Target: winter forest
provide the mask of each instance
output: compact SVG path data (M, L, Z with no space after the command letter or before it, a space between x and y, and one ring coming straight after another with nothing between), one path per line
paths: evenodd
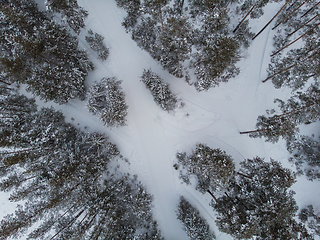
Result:
M0 62L0 240L13 239L67 239L172 240L287 239L302 240L320 239L320 18L320 0L311 0L0 0L1 55Z

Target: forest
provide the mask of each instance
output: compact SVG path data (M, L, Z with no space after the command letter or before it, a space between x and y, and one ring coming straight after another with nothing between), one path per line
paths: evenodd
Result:
M296 197L299 193L292 189L302 178L317 185L320 180L320 136L319 132L320 110L320 2L315 0L113 0L102 3L93 0L92 6L84 0L0 0L1 53L0 60L0 190L9 194L7 201L17 203L16 208L0 220L0 239L175 239L279 239L320 239L320 206L306 200L303 205ZM250 116L239 115L243 118L256 117L246 121L232 136L235 142L225 143L218 137L227 127L219 127L221 115L236 112L236 106L219 113L208 112L212 105L219 105L218 94L234 86L234 98L243 88L236 81L246 81L249 75L243 73L259 67L243 65L243 61L253 55L252 44L261 40L264 35L271 39L267 49L262 53L267 62L258 79L253 79L260 88L269 88L262 94L267 95L273 90L274 100L254 110ZM120 24L99 22L103 17L96 10L100 4L108 7L118 18ZM136 46L132 53L141 51L133 63L128 52L116 54L117 47ZM275 158L265 150L283 146L285 157ZM239 149L244 144L249 148L254 148L252 142L261 146L260 155ZM111 36L119 33L128 38L113 40ZM225 122L243 121L234 116ZM111 31L106 26L115 26L117 33ZM125 63L124 68L119 62L120 57ZM171 195L166 195L169 184ZM244 91L242 96L252 94ZM171 207L161 208L169 203Z

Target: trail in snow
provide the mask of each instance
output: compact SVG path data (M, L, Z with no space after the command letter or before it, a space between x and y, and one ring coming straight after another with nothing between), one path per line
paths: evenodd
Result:
M179 195L183 195L198 208L215 232L218 239L233 239L229 236L219 232L214 223L215 215L209 204L212 197L208 194L203 195L192 187L181 183L178 172L173 169L176 153L180 151L190 152L196 143L204 143L213 148L220 148L232 156L237 164L245 158L251 158L257 156L279 160L289 165L286 160L288 156L284 142L280 141L277 145L266 143L261 139L252 139L244 135L240 135L239 131L250 130L254 129L256 121L258 115L264 114L266 109L274 108L273 98L286 94L285 90L275 90L271 83L264 84L260 82L269 61L269 54L272 50L272 35L269 27L254 41L248 51L247 57L238 64L241 70L240 76L206 92L197 92L194 87L188 85L184 80L175 78L163 70L159 64L150 57L148 53L140 49L121 25L125 12L117 7L115 1L107 0L78 0L79 4L90 13L86 22L87 29L91 29L105 37L105 43L110 49L110 55L104 63L96 59L95 53L90 51L96 70L89 74L88 86L104 77L116 77L123 81L122 86L126 96L126 101L129 106L127 121L127 126L119 128L107 128L94 116L87 112L84 102L74 101L67 105L59 106L68 118L74 117L75 124L79 123L81 127L87 126L93 131L106 132L110 137L111 141L117 144L123 156L131 161L130 172L137 174L150 193L154 195L154 213L165 239L188 239L180 223L176 218L176 209L179 199ZM150 68L163 77L166 82L170 83L170 87L186 105L170 113L164 112L155 104L151 95L140 80L143 70ZM264 25L271 17L266 14L254 25L258 29ZM265 11L271 15L279 8L279 4L269 4ZM84 40L85 30L80 35L82 47L88 47ZM304 192L299 197L299 203L304 204L309 201L302 201ZM316 187L311 186L309 193ZM301 187L297 186L297 193Z

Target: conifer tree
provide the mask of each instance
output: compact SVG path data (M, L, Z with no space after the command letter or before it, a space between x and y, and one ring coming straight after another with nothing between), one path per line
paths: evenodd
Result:
M206 240L210 240L215 239L215 234L211 231L206 219L203 218L197 208L196 208L189 203L185 198L181 196L180 201L178 206L177 217L182 223L187 234L190 239L195 240L199 239Z
M301 175L305 174L308 180L313 180L320 179L320 148L319 139L315 139L312 137L297 134L293 140L287 142L287 148L291 156L289 159L290 162L294 163L297 169L297 174Z
M90 48L98 53L98 58L104 61L105 60L106 60L109 54L109 50L108 49L103 42L104 38L104 37L97 33L94 34L92 30L90 30L92 29L88 30L88 34L90 34L85 37L86 40L89 44Z
M34 239L82 239L100 238L117 239L163 239L152 216L151 209L152 197L137 180L137 177L131 177L120 172L110 163L116 159L122 159L116 145L110 143L106 135L98 133L86 133L65 122L64 116L51 108L43 108L38 111L33 100L24 99L15 93L1 98L1 107L5 107L3 112L9 119L0 117L1 133L0 158L0 190L11 192L9 201L25 201L24 206L19 206L14 214L8 215L0 222L0 239L17 238L25 234L27 230L35 224L40 223L27 237ZM17 113L20 117L15 117Z
M227 186L229 179L232 175L234 171L235 167L232 158L219 148L213 149L204 144L197 144L196 148L190 156L189 156L184 152L177 154L177 158L178 162L177 166L182 165L182 169L180 171L180 178L189 185L189 180L191 176L195 176L197 178L198 182L196 187L200 192L204 193L208 191L213 192L218 190L222 190Z
M177 103L177 99L175 95L173 94L169 88L169 84L164 83L162 79L155 73L150 70L144 70L142 77L141 75L141 80L146 86L150 91L153 96L154 100L163 110L167 111L171 111L175 109Z
M294 192L289 189L295 181L295 176L290 170L282 167L280 163L273 160L266 162L262 159L257 157L253 159L248 159L240 163L241 167L240 172L252 177L252 179L239 174L233 176L230 180L229 190L222 196L217 199L217 202L212 202L212 206L218 213L216 223L220 230L233 236L238 239L248 239L254 237L258 239L313 239L302 224L296 222L294 218L298 209L293 196Z
M300 211L299 215L299 219L304 223L307 223L308 229L309 227L312 231L312 233L317 235L320 236L320 215L318 212L317 214L315 213L313 205L308 205Z
M3 48L3 53L0 58L0 68L1 74L5 79L11 83L15 82L27 85L27 89L47 101L52 100L58 103L65 103L69 100L75 98L84 99L86 90L84 82L89 70L93 70L93 65L88 59L86 52L78 49L78 42L76 38L72 36L66 27L58 24L51 19L43 12L39 11L34 1L27 1L5 0L6 3L1 6L1 40Z
M88 12L78 5L77 0L47 0L46 3L47 8L51 11L54 12L60 13L62 16L64 21L68 22L67 23L74 32L78 34L80 33L81 28L85 27L84 19L88 16Z
M115 78L104 78L99 82L95 82L88 93L88 101L87 106L90 112L91 112L95 115L98 115L101 120L105 125L110 126L124 126L126 121L127 109L128 107L125 102L125 95L120 86L121 82Z

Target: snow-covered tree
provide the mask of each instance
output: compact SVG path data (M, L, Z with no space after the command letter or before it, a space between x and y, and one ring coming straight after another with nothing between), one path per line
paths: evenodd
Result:
M122 7L127 10L128 14L123 24L132 34L132 38L137 42L138 46L149 52L152 57L161 63L164 69L168 70L168 72L179 78L188 76L188 67L194 70L197 79L191 81L199 91L207 90L211 87L217 86L221 82L225 82L239 73L239 69L234 65L240 58L240 48L249 46L249 39L252 35L249 30L248 21L241 25L236 36L230 33L229 25L230 21L228 14L230 5L236 1L182 1L178 0L172 1L165 0L161 1L135 1L117 0L118 6Z
M295 181L295 176L291 170L282 167L280 163L273 160L266 162L262 159L257 157L253 159L248 159L240 163L241 169L238 171L244 174L233 175L230 181L228 189L224 196L219 197L216 202L212 202L212 206L218 213L216 223L220 230L229 234L238 239L248 239L254 237L258 239L312 239L303 225L296 222L294 218L298 209L294 196L294 192L289 189Z
M265 137L267 141L273 142L277 142L279 139L281 137L288 141L289 141L294 137L295 133L299 131L298 126L302 124L309 124L320 120L320 116L319 114L320 110L319 106L320 106L319 96L320 92L318 83L315 83L308 88L305 92L297 92L293 95L285 102L279 99L276 99L275 102L279 103L279 107L282 113L283 114L274 114L275 109L267 112L270 116L265 116L263 115L258 117L256 126L257 130L242 132L240 134L250 134L251 137Z
M111 162L116 159L122 159L116 145L110 143L106 135L98 133L86 133L65 122L64 116L51 108L44 108L37 110L34 100L29 100L16 94L1 97L1 107L7 118L0 118L1 133L0 158L0 189L11 193L9 201L24 201L24 206L19 206L14 214L8 215L0 222L0 239L17 238L22 236L30 227L34 227L28 237L34 239L45 239L49 238L62 239L89 239L101 237L111 239L162 239L156 223L153 219L151 211L152 196L148 194L137 178L118 172ZM41 223L37 227L33 225L37 223Z
M225 152L218 148L216 149L212 149L204 144L197 144L195 149L189 157L185 152L179 153L177 155L178 164L176 166L182 165L182 169L180 171L180 178L188 184L190 180L190 177L195 176L198 181L196 188L203 193L208 191L212 191L223 190L228 184L230 178L233 174L235 168L232 157Z
M317 215L314 211L314 207L311 204L300 210L299 217L300 221L307 224L308 228L312 230L312 233L317 235L320 236L320 213L317 213Z
M109 54L109 50L108 49L105 45L103 41L104 39L104 37L97 33L93 33L92 29L88 30L88 34L85 38L89 45L91 49L97 52L98 54L98 58L104 61L105 60L106 60Z
M58 103L65 103L69 100L75 98L84 99L86 90L84 83L85 78L89 71L93 69L93 65L88 59L86 52L78 49L78 42L76 37L72 36L66 27L58 24L47 16L44 12L39 11L33 0L29 1L23 0L24 1L7 0L3 7L0 15L1 23L1 37L2 53L0 59L0 66L1 76L9 82L21 83L27 85L27 89L47 101L52 100Z
M290 162L294 163L297 169L297 174L301 175L305 174L308 180L320 179L320 140L316 140L312 137L302 135L298 135L292 140L287 142L287 148L291 155L289 159Z
M164 83L160 76L150 70L144 70L142 77L141 75L141 80L146 86L150 91L153 96L154 100L163 110L167 111L171 111L175 109L177 103L177 99L175 95L173 94L169 88L169 84Z
M191 27L186 18L178 17L168 17L162 27L156 42L156 49L158 49L158 53L160 62L164 69L168 70L168 72L177 77L180 78L184 77L183 70L183 65L184 61L190 58L191 50Z
M85 19L88 15L87 11L78 5L77 0L47 0L46 3L47 9L53 12L55 12L60 13L63 19L64 22L65 20L70 27L75 33L79 34L81 29L85 27L84 21Z
M205 218L203 218L200 214L199 210L197 209L188 202L185 198L181 196L180 199L179 206L178 204L177 218L181 221L188 236L191 240L210 240L215 239L215 235L213 231L210 228Z
M88 93L88 101L87 106L90 112L98 116L103 123L108 126L124 126L126 121L127 111L128 107L125 101L125 95L120 85L121 81L114 78L104 78L99 82L94 83Z

